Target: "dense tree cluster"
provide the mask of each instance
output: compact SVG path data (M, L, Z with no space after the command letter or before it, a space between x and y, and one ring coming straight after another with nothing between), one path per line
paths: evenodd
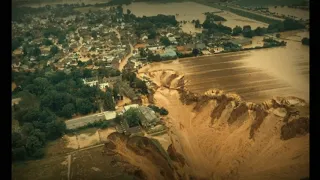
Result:
M288 19L283 20L285 21L269 24L267 31L270 33L281 32L285 31L301 29L305 28L305 26L303 24L296 20L286 18Z
M223 43L224 51L229 52L237 51L241 50L241 47L238 45L231 42L225 42Z
M139 114L140 113L138 109L134 108L130 108L130 109L126 111L123 115L124 120L127 121L127 122L129 126L129 127L133 127L138 126L140 121Z
M13 139L15 145L12 148L14 160L23 160L28 157L35 158L41 157L43 154L42 148L44 147L46 140L52 140L60 137L65 131L65 123L60 120L70 118L75 114L80 114L85 115L98 110L98 101L103 102L105 110L114 110L114 104L112 94L113 90L110 90L105 93L101 91L98 87L91 87L83 84L82 78L99 73L99 72L92 73L87 70L72 69L71 73L67 74L62 71L55 72L38 70L34 73L24 72L18 72L13 74L14 80L21 87L19 91L14 91L13 96L19 97L23 98L21 102L13 107L13 117L18 121L22 128L22 132L15 135L17 139Z
M111 6L118 5L128 5L132 3L132 0L112 0L107 4Z
M286 42L284 41L278 41L272 38L264 38L263 40L264 44L263 47L271 47L282 46L286 46Z
M146 16L141 17L137 17L133 16L134 17L136 22L135 27L136 32L135 32L138 37L144 32L148 32L150 35L150 32L154 32L156 28L164 28L172 26L176 26L178 25L178 21L176 20L175 16L169 15L165 15L159 14L156 16L150 16L146 17Z
M203 25L202 23L203 28L208 29L208 31L211 35L212 34L216 32L220 32L226 34L231 34L232 32L232 28L225 26L220 23L216 24L214 21L207 18L206 19L203 23Z
M154 111L160 114L161 115L168 115L168 111L164 108L163 107L159 108L158 106L152 105L148 105L148 107L152 109Z
M207 15L206 16L206 20L207 19L215 21L226 21L226 19L211 12L207 12L203 14Z
M130 87L140 89L141 93L144 94L148 94L148 89L146 83L138 78L137 78L135 73L134 72L130 72L124 71L122 75L122 79L128 81L130 85Z
M232 35L235 36L240 35L242 32L242 28L239 26L235 26L237 27L234 27L232 31Z
M160 42L165 46L169 46L171 43L169 39L167 38L169 37L163 36L160 38Z
M195 24L195 28L201 28L201 25L199 20L197 19L198 20L194 20L191 22Z

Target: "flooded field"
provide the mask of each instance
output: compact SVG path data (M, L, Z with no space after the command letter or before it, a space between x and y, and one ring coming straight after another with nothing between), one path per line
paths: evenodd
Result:
M185 75L186 87L190 91L198 93L202 93L212 88L222 89L226 92L234 92L240 95L244 100L254 102L259 102L270 99L275 96L294 96L302 98L309 102L309 47L302 45L300 41L287 40L287 47L274 48L248 51L222 54L212 56L193 58L182 59L160 63L154 63L141 69L140 71L166 70L167 69L175 70ZM293 35L285 38L290 39ZM295 35L300 34L296 31Z
M88 4L105 3L109 1L110 0L54 0L56 1L51 1L43 2L45 1L35 3L31 3L20 5L23 6L36 8L38 7L42 7L48 5L53 6L59 4L83 4L81 3Z
M232 28L238 25L240 26L249 25L253 28L259 27L267 27L267 24L253 20L225 11L223 12L219 9L192 2L174 3L159 4L157 3L148 3L138 2L125 6L123 6L124 12L129 9L137 16L154 16L159 14L172 15L176 15L177 21L190 21L194 20L199 19L201 23L205 20L205 15L202 13L209 12L217 12L217 15L224 17L227 21L222 23ZM191 31L200 31L190 27L190 25L184 25L183 30L188 33Z
M302 18L300 19L306 20L310 18L310 12L306 10L291 8L286 6L282 7L279 7L279 6L275 8L274 6L269 6L271 7L268 7L270 12L272 12L276 13L280 15L290 16L294 16L298 18L298 19Z

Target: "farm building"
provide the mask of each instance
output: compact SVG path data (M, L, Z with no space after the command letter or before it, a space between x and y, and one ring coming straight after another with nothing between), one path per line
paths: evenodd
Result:
M139 109L140 114L141 112L140 117L140 119L142 127L146 128L150 128L156 126L160 120L156 115L154 111L150 108L145 106L140 106Z

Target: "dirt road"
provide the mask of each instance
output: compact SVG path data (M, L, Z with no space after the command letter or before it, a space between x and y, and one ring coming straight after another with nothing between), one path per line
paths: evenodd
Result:
M130 53L123 59L119 65L119 70L122 71L124 67L127 63L129 58L133 55L133 47L131 43L129 44L130 48Z

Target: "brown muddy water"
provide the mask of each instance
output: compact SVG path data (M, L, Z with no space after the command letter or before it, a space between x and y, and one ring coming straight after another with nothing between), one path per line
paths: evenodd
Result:
M53 1L43 1L27 3L20 6L32 7L35 8L42 7L48 5L53 6L59 4L82 4L80 3L88 4L105 3L109 1L110 0L57 0Z
M175 70L185 75L186 85L185 87L192 92L203 93L209 89L216 88L232 93L238 93L244 100L258 103L272 98L276 96L295 96L309 101L309 47L303 45L299 42L291 40L287 40L287 46L265 49L247 51L192 58L182 59L160 63L154 63L141 69L143 71L164 70L168 69ZM292 35L286 38L290 39ZM296 32L295 35L301 33Z
M270 10L268 11L276 13L280 15L290 16L294 16L298 18L298 19L303 18L301 19L306 20L310 18L310 12L307 10L298 9L292 8L286 6L282 7L277 6L277 8L273 7L275 6L271 6L267 8Z
M204 5L193 2L173 3L151 3L137 2L123 7L125 13L128 8L132 11L132 13L139 17L144 16L154 16L159 14L172 15L176 15L177 21L190 21L194 20L199 19L201 23L205 20L205 15L202 13L209 12L217 12L216 14L225 18L227 21L221 23L232 28L238 25L240 26L249 25L253 28L259 27L267 27L267 24L237 15L227 11L223 11L223 12L219 9ZM186 32L189 32L191 30L186 26Z

